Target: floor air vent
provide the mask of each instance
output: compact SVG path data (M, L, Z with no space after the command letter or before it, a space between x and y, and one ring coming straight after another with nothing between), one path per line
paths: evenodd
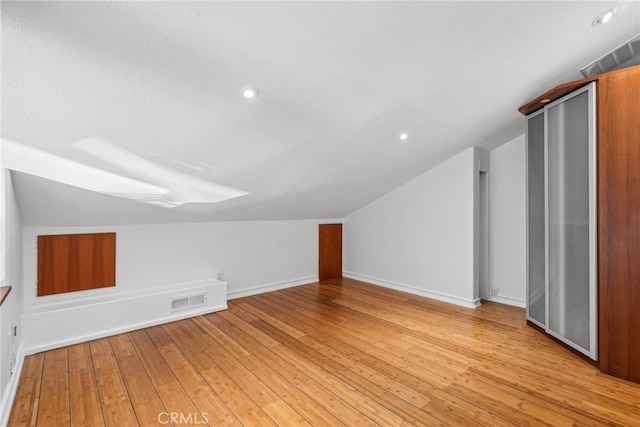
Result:
M590 77L599 74L607 72L640 64L640 33L633 38L580 70L585 77Z
M171 311L176 311L185 310L191 308L205 305L206 301L206 294L199 294L195 295L172 298L171 301Z

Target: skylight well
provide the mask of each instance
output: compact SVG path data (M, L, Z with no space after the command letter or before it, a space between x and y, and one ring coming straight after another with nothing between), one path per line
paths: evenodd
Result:
M74 147L108 164L123 173L114 173L86 165L11 141L2 141L8 155L6 160L7 168L13 170L99 193L171 209L183 205L197 203L217 203L249 194L243 191L208 181L152 162L101 138L90 138L70 144Z
M30 147L12 141L2 140L3 148L7 154L5 160L7 169L21 172L92 191L124 198L141 199L146 197L158 199L165 197L170 193L169 189L91 167Z
M216 203L242 196L249 193L187 174L153 162L141 157L136 154L113 143L97 137L93 137L72 143L72 146L104 162L121 171L126 175L142 181L151 183L170 190L160 198L153 195L137 200L147 203L169 208L191 203Z

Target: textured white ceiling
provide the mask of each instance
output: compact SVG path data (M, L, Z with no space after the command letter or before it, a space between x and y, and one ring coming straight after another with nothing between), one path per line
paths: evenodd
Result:
M516 108L556 84L581 77L578 69L640 32L640 2L629 2L19 2L2 2L1 137L133 179L140 179L128 169L79 151L77 141L97 137L122 150L174 171L250 193L225 202L188 204L170 210L99 194L18 172L14 176L25 224L106 224L179 221L315 218L341 218L471 145L491 149L523 133L523 121ZM607 8L618 5L621 10L607 26L591 27L592 19ZM247 85L258 87L261 96L249 102L240 97L240 90ZM411 135L407 142L397 140L403 130Z

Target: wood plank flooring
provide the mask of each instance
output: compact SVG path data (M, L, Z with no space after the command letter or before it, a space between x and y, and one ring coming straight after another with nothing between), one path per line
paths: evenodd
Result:
M420 426L424 425L501 426L588 426L611 425L640 426L640 385L609 377L525 324L524 310L487 302L475 311L347 279L338 279L230 301L229 310L32 355L26 358L9 424L13 426L119 426L198 425L223 426Z

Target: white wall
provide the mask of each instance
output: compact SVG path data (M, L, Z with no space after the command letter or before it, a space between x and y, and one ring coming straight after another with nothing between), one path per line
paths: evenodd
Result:
M22 345L22 332L20 317L23 308L22 269L22 245L20 216L10 174L0 165L0 198L2 205L0 209L0 215L3 223L0 227L0 238L2 249L2 260L0 264L0 285L12 285L11 292L0 308L0 391L1 395L0 412L0 425L5 425L15 392L23 360ZM17 336L13 336L13 325L17 326Z
M492 287L498 290L497 294L487 299L499 302L524 307L526 299L526 191L525 136L521 135L513 140L491 151L490 196L491 271L492 281Z
M30 353L172 320L187 315L170 311L170 301L172 297L204 292L208 292L207 305L187 314L196 315L225 308L228 299L317 281L318 235L318 221L312 220L293 221L230 222L86 227L24 227L24 313L23 317L25 352ZM116 286L106 288L40 297L36 297L37 256L36 241L37 235L94 232L112 231L116 233ZM221 301L219 284L225 286ZM216 295L217 301L211 300L210 295ZM74 324L73 328L66 327L70 322ZM217 281L217 276L227 282Z
M39 305L62 301L70 302L90 295L107 295L131 292L215 278L221 272L228 285L228 291L231 298L258 291L262 287L282 285L292 282L316 280L317 274L317 263L318 221L312 220L293 221L225 222L86 227L24 227L24 278L30 289L25 294L25 307L28 311ZM35 285L37 264L35 243L38 235L92 232L116 231L116 287L36 298Z
M488 171L489 187L489 241L490 287L494 295L484 297L491 301L524 307L526 287L526 256L525 169L524 140L523 135L489 152L473 149L466 150L345 218L344 238L345 242L345 275L436 299L471 307L477 305L480 254L478 212L479 186L478 161L482 161L484 170Z
M6 218L7 214L6 191L6 175L3 160L2 148L0 145L0 286L4 286L8 285L7 268L7 257L6 253L9 248L7 236L7 223ZM7 353L8 340L4 332L7 322L3 322L5 310L0 307L0 401L4 402L4 398L7 394L5 389L8 384ZM5 405L3 404L0 409L4 410Z
M346 276L469 307L477 306L475 290L477 263L474 251L476 241L474 228L475 196L478 172L475 163L476 151L472 148L457 155L350 215L344 220L344 267Z

